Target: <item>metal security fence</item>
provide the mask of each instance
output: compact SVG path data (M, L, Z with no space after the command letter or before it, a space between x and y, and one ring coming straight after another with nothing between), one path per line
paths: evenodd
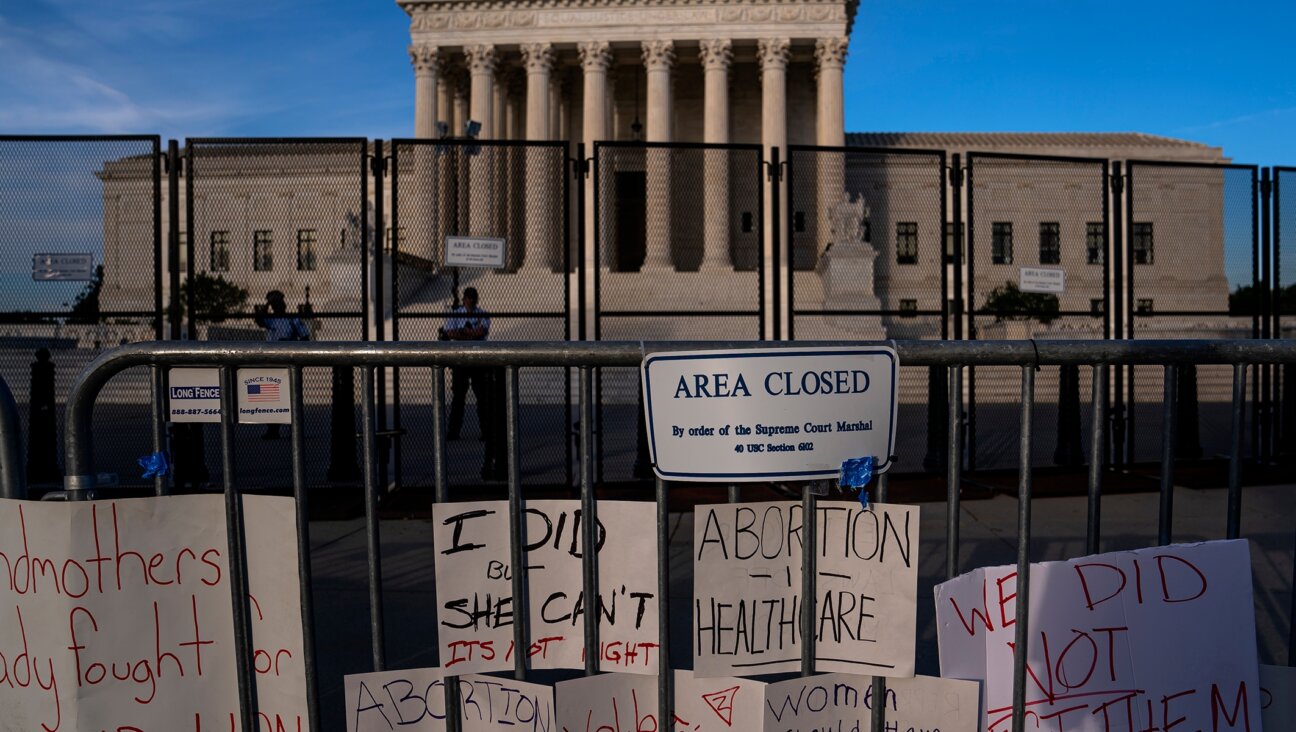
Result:
M565 142L542 142L404 139L391 141L388 179L391 193L391 212L379 264L392 340L431 341L442 337L469 286L479 294L478 306L489 313L492 341L571 341L574 322L573 281L575 241L570 231L570 163ZM500 372L463 369L450 374L452 407L468 417L449 427L462 438L448 446L448 480L474 483L503 445L501 410L478 400L501 402L503 386ZM570 486L573 476L571 427L573 423L570 377L568 369L535 369L525 374L523 420L529 433L548 435L548 441L523 455L525 472L547 482ZM427 442L400 439L404 433L426 425L431 416L433 386L425 373L402 374L396 370L390 373L390 430L395 438L393 483L397 486L431 487L433 455ZM457 266L444 261L449 239L456 237L484 237L504 241L503 267Z
M233 436L235 368L271 364L289 367L293 408L301 410L304 368L343 368L360 370L370 639L370 663L353 658L343 665L349 672L387 667L388 637L397 635L384 610L384 576L378 507L382 489L378 482L375 380L381 368L428 369L439 384L446 368L479 367L504 368L506 375L509 515L515 527L525 512L529 479L520 469L519 456L529 438L520 427L520 372L535 368L575 368L582 425L580 488L582 507L583 586L586 597L597 595L598 554L595 548L598 504L590 428L594 402L594 369L638 366L645 353L670 350L769 347L765 342L492 343L469 346L436 343L320 344L135 344L107 352L82 374L69 399L67 500L79 500L107 496L94 483L92 414L103 388L115 374L132 367L212 366L221 369L223 389L222 462L230 466L242 457ZM1160 367L1171 385L1186 366L1221 365L1232 371L1231 439L1226 510L1219 518L1220 536L1242 537L1242 428L1247 366L1296 364L1296 345L1283 341L1098 341L1048 340L1040 341L892 342L903 364L937 369L956 384L968 367L1010 367L1016 370L1020 389L1017 499L1015 628L1018 647L1024 647L1031 623L1030 593L1036 590L1025 582L1034 544L1032 513L1034 483L1032 421L1036 407L1036 368L1070 366L1086 370L1092 382L1091 423L1097 427L1086 442L1091 462L1084 526L1084 552L1091 555L1112 544L1104 538L1102 517L1107 385L1111 370L1123 366ZM316 643L315 621L330 608L312 604L311 561L302 561L300 580L304 609L307 693L311 729L327 724L320 707L321 659L331 646ZM937 539L947 579L971 568L960 537L960 490L964 470L958 449L949 452L944 536ZM1174 418L1166 418L1161 430L1160 493L1156 513L1158 546L1174 541L1176 444ZM305 467L312 450L299 419L290 434L294 492L298 502L297 545L303 559L310 557L311 524L306 520L310 498ZM238 667L243 727L257 726L251 669L254 649L248 629L248 603L235 612L237 653L248 661ZM658 479L656 489L659 597L669 597L672 485ZM249 560L241 536L240 486L228 470L223 480L231 540L233 585L244 583ZM436 460L436 501L451 500L445 468L444 400L434 398L430 437ZM670 637L681 630L662 612L660 631L663 654L659 681L658 719L666 718L672 706ZM812 583L803 593L801 673L814 674L816 591ZM0 391L0 484L12 486L15 448L12 414ZM1013 672L1013 730L1026 729L1027 654L1016 654ZM584 614L586 644L597 648L599 631L596 612ZM959 398L950 401L951 445L960 443ZM513 623L515 647L528 647L531 639L527 621ZM802 490L802 515L814 515L817 498L810 485ZM511 576L513 596L525 597L526 567ZM816 552L802 552L803 576L815 578ZM886 704L872 707L873 729L885 729ZM522 537L510 531L511 556L518 567ZM598 654L586 655L585 674L600 673ZM888 483L884 474L873 493L879 501L887 501ZM447 683L447 709L455 710L458 684ZM1176 393L1167 387L1164 397L1165 413L1173 413ZM885 678L873 679L874 698L885 694ZM524 678L530 669L519 659L514 675ZM169 492L166 481L157 482L158 494ZM805 541L813 544L812 523ZM161 411L153 412L159 428Z

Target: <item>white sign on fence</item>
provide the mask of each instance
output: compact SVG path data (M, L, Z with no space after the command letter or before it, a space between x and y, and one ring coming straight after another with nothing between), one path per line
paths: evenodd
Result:
M439 668L416 669L348 675L344 679L347 732L389 732L397 728L408 732L441 732L446 729L444 670ZM458 677L461 732L480 732L534 730L555 730L554 687L489 676L467 675Z
M648 502L599 501L598 509L599 598L595 601L584 598L582 579L582 519L579 500L533 500L526 503L526 527L530 628L529 667L539 669L584 668L584 613L599 612L601 669L654 675L658 667L658 621L656 523L655 505ZM437 504L433 507L435 559L439 608L437 614L441 666L455 674L509 670L513 669L513 604L507 501L484 502Z
M288 379L288 368L248 368L239 370L237 376L239 422L253 424L271 423L280 424L289 424L292 420L290 394Z
M94 265L93 254L87 253L33 253L32 276L33 281L88 281L94 279Z
M1104 732L1111 729L1232 729L1243 717L1253 726L1260 716L1251 568L1247 541L1234 540L1126 551L1031 565L1026 699L1040 730L1047 732ZM1017 580L1014 566L978 569L937 586L935 593L940 662L943 676L983 681L984 729L994 732L1010 728Z
M694 529L695 673L703 677L791 672L800 670L802 591L802 505L796 502L701 505L696 508ZM820 670L888 676L913 676L914 670L916 627L918 513L916 507L873 503L866 510L856 501L820 501L817 505L816 544L818 548L815 584L816 667Z
M884 347L706 351L651 354L644 359L642 370L649 446L657 473L663 478L723 482L792 479L803 480L836 477L846 459L874 457L876 473L887 471L894 444L898 359L894 350Z
M5 730L208 730L236 728L239 711L224 498L198 495L68 503L0 501L0 607L1 711ZM305 685L294 502L287 498L243 496L256 672L258 706L270 729L305 729Z
M445 265L487 268L499 268L505 266L506 250L506 242L504 238L457 236L447 236L445 240Z
M1052 268L1042 268L1020 267L1019 289L1023 292L1036 293L1051 293L1057 294L1065 292L1065 270Z
M217 423L221 422L220 377L219 370L215 368L171 368L168 373L168 397L170 421L180 423Z
M814 732L820 730L871 730L871 710L878 701L874 698L871 677L851 674L826 674L788 680L768 685L765 690L764 729L779 732ZM978 722L979 686L976 682L923 676L906 678L891 678L886 681L885 709L887 730L929 730L943 732L975 732Z
M671 732L757 732L763 728L764 683L745 679L727 678L697 679L690 671L674 670L673 675L674 706L671 725L658 725L659 714L657 680L649 676L615 673L584 677L557 683L555 692L558 712L558 729L570 732L627 732L665 730Z

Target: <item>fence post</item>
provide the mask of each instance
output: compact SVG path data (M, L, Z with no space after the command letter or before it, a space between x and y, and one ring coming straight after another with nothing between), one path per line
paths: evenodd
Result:
M1075 365L1064 365L1059 368L1059 381L1057 431L1057 442L1053 457L1054 464L1062 466L1074 466L1083 465L1085 460L1083 453L1079 389L1079 367Z

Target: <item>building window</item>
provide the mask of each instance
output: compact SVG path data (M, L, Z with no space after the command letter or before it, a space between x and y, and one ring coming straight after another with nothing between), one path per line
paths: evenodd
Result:
M256 230L254 234L253 271L273 271L273 236L270 230Z
M954 254L956 241L953 236L954 227L952 223L947 222L944 226L944 263L949 264L955 261ZM958 243L961 255L965 248L961 245L965 242L965 225L960 221L958 232L959 231ZM960 256L958 261L961 263L964 257Z
M406 242L406 227L400 227L395 230L395 240L393 241L393 228L389 226L386 230L386 241L385 248L389 251L393 249L393 243L395 244L398 251L403 248Z
M896 258L897 264L916 264L918 256L918 231L916 222L897 222L896 227Z
M1154 311L1153 307L1154 303L1153 299L1138 299L1136 302L1136 313L1141 314L1152 314Z
M1013 264L1013 235L1012 222L994 222L992 226L992 264Z
M899 302L899 308L901 317L912 317L916 315L917 309L917 299L901 299Z
M302 229L297 231L297 270L302 271L315 271L317 267L316 245L317 241L316 229Z
M1093 317L1101 317L1105 311L1105 303L1103 299L1090 299L1090 312Z
M1137 223L1132 224L1131 241L1132 252L1135 264L1153 264L1154 258L1153 224L1149 222Z
M1100 265L1104 263L1105 248L1104 225L1100 222L1091 222L1086 224L1086 260L1088 264L1096 264Z
M209 270L213 272L228 272L230 268L229 231L212 231L210 235L210 247Z
M1060 264L1060 225L1056 222L1040 222L1039 227L1039 264Z
M188 231L178 231L178 247L176 268L181 272L187 272L189 254Z

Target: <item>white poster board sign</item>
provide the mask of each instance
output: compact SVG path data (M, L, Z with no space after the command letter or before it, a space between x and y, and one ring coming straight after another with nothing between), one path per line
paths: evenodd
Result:
M1019 289L1023 292L1034 293L1048 293L1059 294L1065 292L1065 270L1053 268L1044 268L1020 267Z
M649 446L657 474L666 479L724 482L791 479L806 480L838 476L844 460L863 457L875 457L875 473L888 470L894 443L898 359L894 350L884 347L812 348L654 353L643 359L642 374Z
M872 677L848 674L825 674L770 684L765 688L764 729L768 732L817 732L821 730L872 730L871 712L878 700L873 697ZM886 679L885 709L886 730L938 730L942 732L975 732L978 723L979 685L975 682L922 676Z
M447 729L446 718L444 670L438 667L351 675L345 676L346 732L391 732L394 728L411 732L442 732ZM461 732L481 732L535 730L556 730L553 687L491 676L468 675L458 677Z
M220 379L219 370L215 368L171 368L168 373L168 400L170 421L180 423L217 423L221 421Z
M1296 730L1296 667L1285 667L1261 665L1259 669L1261 689L1261 716L1264 729L1270 732L1278 732L1286 730Z
M729 678L699 679L689 671L675 670L673 674L674 705L671 724L658 725L659 710L657 681L654 677L617 673L578 678L556 684L559 729L569 732L592 732L614 730L653 732L662 729L678 732L733 732L763 729L764 683L745 679Z
M1261 714L1249 551L1244 539L1126 551L1031 565L1026 700L1041 731L1098 732L1125 727L1131 718L1135 729L1230 729L1226 719L1249 718L1253 729ZM940 662L943 676L984 681L984 730L1008 730L1011 720L1016 597L1015 566L978 569L935 587Z
M513 666L513 606L507 501L439 504L433 506L438 631L441 666L456 674L511 670ZM600 669L654 675L658 667L658 627L656 506L649 502L600 501L598 505ZM529 667L537 669L584 668L584 614L596 606L584 598L582 579L582 524L579 500L539 500L526 502L526 528L530 629Z
M800 671L802 592L802 505L798 502L697 505L694 529L695 673L700 677L754 675ZM914 674L916 633L918 509L910 506L873 503L866 510L856 501L818 501L816 535L817 557L815 585L816 668L823 671L906 677Z
M32 276L33 281L89 281L94 279L94 259L92 253L33 253Z
M238 370L237 378L239 422L253 424L273 423L278 424L288 424L292 422L288 369L284 368L249 368Z
M506 243L504 238L459 236L447 236L445 240L445 265L488 268L499 268L505 266L506 250Z
M224 505L222 496L178 496L107 501L61 503L0 501L0 611L0 655L7 666L0 687L0 706L5 730L171 730L232 729L239 718L231 594ZM271 728L306 728L305 685L295 529L295 504L287 498L244 496L258 703Z

